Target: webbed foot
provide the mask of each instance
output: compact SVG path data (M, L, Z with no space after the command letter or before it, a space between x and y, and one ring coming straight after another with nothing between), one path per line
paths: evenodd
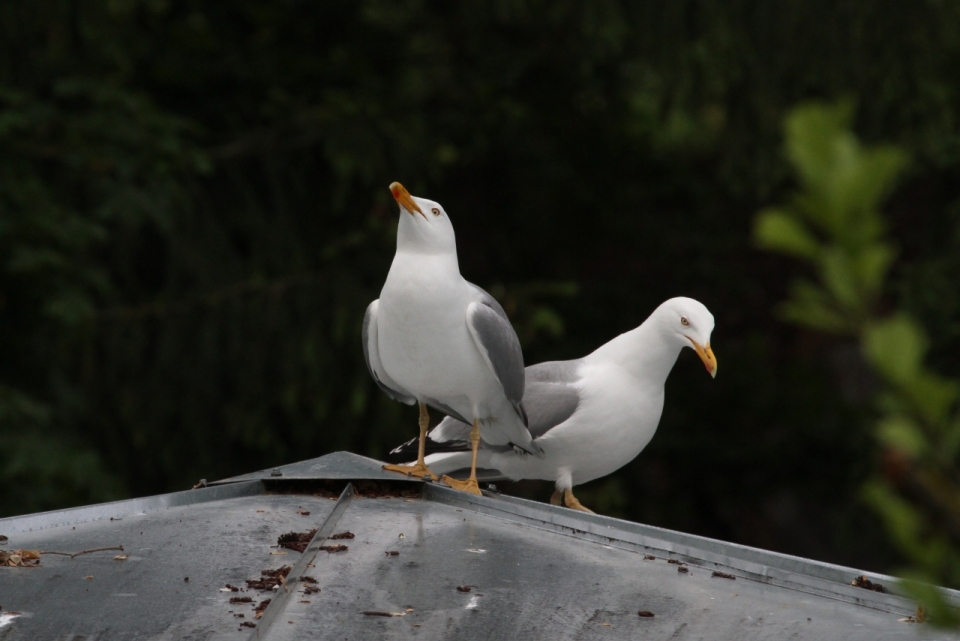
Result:
M386 464L381 467L387 471L396 472L419 478L425 478L429 480L434 480L438 477L431 472L425 464L418 463L413 465L398 465Z
M465 481L459 481L447 475L443 475L440 480L445 483L453 489L469 493L480 496L482 496L477 480L475 478L471 478Z

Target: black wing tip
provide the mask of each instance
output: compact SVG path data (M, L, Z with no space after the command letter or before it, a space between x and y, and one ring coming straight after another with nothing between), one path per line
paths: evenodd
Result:
M535 440L533 440L526 446L522 446L518 444L511 442L509 444L517 454L523 455L540 456L544 455L543 449L537 444Z
M515 405L515 409L516 409L525 427L529 427L529 421L527 413L521 401Z
M404 454L409 451L410 447L414 448L414 453L416 453L419 439L416 437L396 447L389 452L388 456L395 456L399 455Z
M442 442L435 441L428 436L425 445L425 456L437 453L443 453L467 451L471 450L470 442L458 440L454 440ZM402 463L416 460L419 448L419 437L416 437L392 449L388 455L388 461L398 463Z
M498 470L494 469L481 468L477 468L476 473L478 481L482 483L505 482L511 481L511 479ZM470 468L466 467L461 469L449 472L447 475L459 480L466 480L470 474Z

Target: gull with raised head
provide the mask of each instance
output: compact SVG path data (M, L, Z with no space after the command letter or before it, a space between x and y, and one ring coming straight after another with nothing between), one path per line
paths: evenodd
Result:
M450 220L440 203L412 196L400 183L394 182L389 188L400 209L396 253L379 299L369 305L363 323L363 348L368 369L380 388L391 398L407 404L420 404L420 434L416 464L407 465L385 465L385 469L420 477L433 477L424 460L424 444L429 420L428 407L432 407L467 426L462 438L468 445L468 467L474 467L481 439L489 445L539 454L528 428L522 400L524 392L524 366L519 340L502 307L487 292L460 276L454 231ZM480 494L474 469L465 482L447 477L442 480L456 489Z
M716 375L717 361L709 344L715 319L703 304L690 298L679 297L665 301L640 326L617 337L581 359L540 363L526 368L523 402L529 419L529 430L543 454L534 458L509 447L485 442L471 464L482 469L483 481L534 479L554 481L555 491L549 502L590 513L573 495L573 487L610 474L635 458L653 438L663 410L665 382L683 347L693 348L712 377ZM450 415L428 434L428 446L435 451L425 458L431 468L445 474L458 474L469 463L463 451L469 426ZM399 456L409 451L411 441L390 452Z

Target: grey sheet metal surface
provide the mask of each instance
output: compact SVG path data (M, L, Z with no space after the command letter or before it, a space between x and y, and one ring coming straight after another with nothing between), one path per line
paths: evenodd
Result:
M897 594L898 587L893 577L665 529L592 514L584 514L514 497L497 495L497 501L484 501L439 485L431 485L426 487L426 496L432 500L460 507L469 506L476 511L555 532L572 534L579 539L639 552L659 554L674 560L735 574L739 577L819 595L889 612L905 612L914 605ZM861 576L885 586L885 593L880 593L849 585L853 579ZM945 594L954 605L960 607L960 593L948 589Z
M231 606L229 598L247 593L221 592L225 585L244 586L244 580L258 578L261 569L276 568L301 556L296 552L276 548L277 537L284 532L310 530L325 520L337 502L312 496L258 494L129 514L122 516L11 534L7 547L69 552L121 545L124 551L106 551L70 557L43 554L41 568L0 568L0 602L4 612L17 611L24 613L0 629L0 639L47 640L72 638L86 641L116 639L206 639L243 637L234 613L245 612L245 620L252 618L252 606ZM129 555L125 561L113 560L119 554ZM306 517L297 510L310 511Z
M292 480L297 479L310 480L314 479L349 480L361 479L393 481L406 478L393 472L387 472L382 469L383 463L370 458L347 452L336 452L324 456L247 474L210 483L214 485L252 480ZM420 482L411 478L412 482Z
M341 455L302 463L298 475L239 481L189 492L0 520L0 532L11 537L3 547L71 551L122 544L129 559L114 562L114 550L70 558L42 555L43 568L0 568L0 612L21 611L22 617L0 619L0 641L40 640L99 641L137 639L516 639L944 639L957 637L926 626L898 622L915 604L894 594L880 594L847 585L859 573L889 585L887 577L499 495L476 497L391 475L392 484L358 480L359 498L345 480L355 459L354 479L380 474L360 457ZM225 583L237 586L283 564L292 566L286 588L273 592L223 592ZM304 554L275 547L280 533L320 530ZM357 534L345 552L328 553L318 549L328 534L345 529ZM299 475L309 468L331 470L336 482ZM317 578L320 593L304 594L303 574ZM253 619L255 603L272 598L261 620ZM385 498L384 487L403 488L404 498ZM712 577L715 569L735 575L735 580ZM250 604L230 604L236 596L251 596ZM639 609L654 612L653 618L638 617ZM337 501L327 498L347 485ZM400 616L368 615L363 612L395 613Z
M356 502L340 518L338 527L347 527L358 536L348 554L318 556L314 572L323 586L320 595L290 600L258 638L287 640L316 639L466 639L471 640L572 639L931 639L949 636L927 627L898 623L898 615L750 580L714 578L709 568L670 564L663 555L647 561L643 553L593 542L433 501L429 495L423 500L386 505L378 500ZM639 610L653 611L654 617L638 617Z
M265 490L259 480L240 483L165 494L60 510L0 519L0 532L8 536L12 533L24 532L107 519L117 519L126 516L216 501L231 498L261 494Z

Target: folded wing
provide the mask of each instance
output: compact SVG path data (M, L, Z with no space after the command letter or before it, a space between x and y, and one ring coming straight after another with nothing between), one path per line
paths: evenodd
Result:
M580 404L579 371L581 363L580 359L568 361L553 361L530 366L525 369L525 391L523 402L528 419L528 428L533 438L538 439L573 416ZM426 447L427 454L465 451L470 451L469 439L470 425L449 416L429 432ZM417 438L395 448L390 455L403 458L416 454ZM497 446L484 443L482 448L497 451L509 451L510 446Z
M377 312L380 300L375 300L368 307L365 314L362 330L362 341L365 361L371 375L383 392L393 399L411 406L416 403L416 398L393 381L384 371L379 357L377 327Z
M467 306L466 320L469 331L484 360L502 387L508 399L526 426L527 421L522 404L524 392L524 367L521 347L515 331L499 306L493 307L482 302L472 302Z

